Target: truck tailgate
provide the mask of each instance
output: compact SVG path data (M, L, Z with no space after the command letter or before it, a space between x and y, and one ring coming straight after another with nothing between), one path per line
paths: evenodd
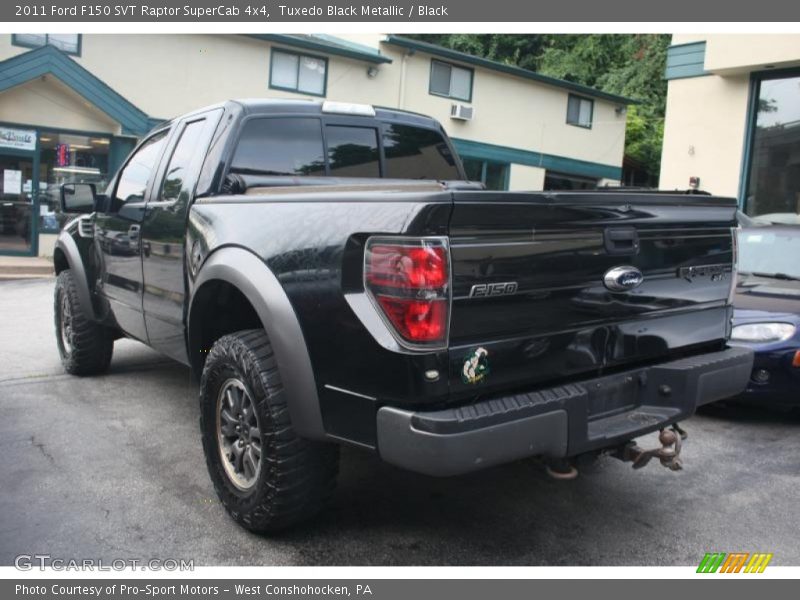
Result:
M450 366L451 398L544 381L552 382L585 373L587 377L627 365L723 345L729 325L729 298L734 256L731 228L736 225L735 200L697 195L652 193L592 192L532 193L454 192L454 208L449 226L453 283L453 298L450 329ZM620 267L626 274L640 272L643 278L637 286L613 290L603 281L610 270ZM464 366L482 347L480 375L475 378Z

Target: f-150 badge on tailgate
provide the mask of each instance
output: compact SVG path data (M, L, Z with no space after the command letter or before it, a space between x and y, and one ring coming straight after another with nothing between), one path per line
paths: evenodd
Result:
M475 384L483 380L489 373L488 352L485 348L479 347L466 356L462 369L462 381L466 384Z
M468 296L472 298L493 297L505 295L510 295L516 293L518 286L517 282L500 282L502 283L482 284L473 285Z

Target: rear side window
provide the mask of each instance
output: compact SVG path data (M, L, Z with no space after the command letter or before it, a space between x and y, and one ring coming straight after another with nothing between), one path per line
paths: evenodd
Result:
M390 125L385 128L383 139L385 158L385 176L389 178L414 179L456 180L461 179L454 158L441 134L434 130L404 125Z
M314 118L268 118L252 119L246 122L233 157L230 170L233 173L278 176L325 176L325 159L323 147L321 121Z
M196 148L206 145L202 137L206 123L204 119L188 123L183 131L170 159L166 174L162 184L161 201L174 201L179 200L186 202L191 191L191 186L187 184L192 176L190 171L192 165L197 159Z
M130 158L119 176L114 198L113 210L118 210L124 204L130 202L143 202L147 186L166 141L167 132L163 131L156 134L144 142L136 151L134 155Z
M330 175L338 177L380 177L380 162L377 129L362 127L328 125L326 129Z

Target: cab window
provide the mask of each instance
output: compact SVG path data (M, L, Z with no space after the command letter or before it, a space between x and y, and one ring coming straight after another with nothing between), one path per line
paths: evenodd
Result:
M325 176L325 158L323 147L321 121L315 118L258 118L246 121L230 166L230 173L275 176Z
M187 201L190 192L189 179L193 177L192 170L192 165L196 163L198 158L197 149L205 147L204 132L206 121L202 119L188 123L182 132L170 159L163 182L160 197L161 201Z
M455 159L442 135L434 130L411 126L394 124L385 127L383 141L386 162L384 175L389 178L412 179L455 180L461 179Z
M376 178L380 177L380 159L378 142L377 129L352 126L327 125L326 130L330 175L337 177L363 177Z
M129 160L120 174L113 199L112 210L117 212L125 203L138 202L143 202L148 183L153 174L165 145L168 131L163 131L156 134L144 142Z

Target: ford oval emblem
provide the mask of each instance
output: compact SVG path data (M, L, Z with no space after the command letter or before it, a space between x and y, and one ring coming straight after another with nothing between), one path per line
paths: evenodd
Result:
M644 278L642 272L638 269L632 266L620 266L611 269L604 274L603 281L605 287L612 291L624 291L631 290L639 286L643 282Z

